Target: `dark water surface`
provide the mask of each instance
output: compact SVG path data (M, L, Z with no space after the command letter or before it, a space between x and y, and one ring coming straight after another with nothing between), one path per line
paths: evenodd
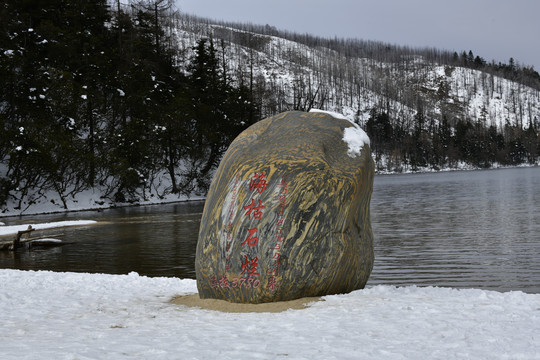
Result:
M426 285L465 288L471 287L503 291L512 290L540 293L540 168L508 169L409 175L377 176L372 205L372 222L375 238L376 261L369 284Z
M540 167L495 170L376 176L371 208L373 229L375 240L375 264L368 285L385 284L397 285L444 286L460 288L479 288L502 291L513 290L540 293ZM78 219L98 220L98 225L77 228L50 230L50 234L74 244L48 249L20 250L16 252L0 252L0 268L121 274L135 271L142 275L195 278L194 261L199 224L204 202L183 203L57 214L1 219L8 225L30 222L43 222Z

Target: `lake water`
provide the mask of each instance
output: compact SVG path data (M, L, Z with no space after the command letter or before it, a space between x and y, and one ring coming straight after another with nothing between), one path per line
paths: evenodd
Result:
M368 286L380 284L397 285L441 286L460 288L478 288L502 291L517 290L540 294L540 168L518 168L512 169L376 176L371 208L375 247L375 262ZM76 219L95 219L101 224L88 227L52 230L48 233L73 244L55 248L0 252L0 268L6 268L122 274L133 271L150 276L174 276L182 278L195 278L194 261L199 224L204 202L183 203L60 214L1 219L9 225L28 222L43 222Z

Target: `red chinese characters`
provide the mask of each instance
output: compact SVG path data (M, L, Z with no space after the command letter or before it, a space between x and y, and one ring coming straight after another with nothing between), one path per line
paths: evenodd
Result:
M257 272L258 262L258 257L250 258L249 259L247 255L244 255L244 260L242 260L242 264L241 265L242 271L241 275L247 274L249 276L257 276L261 275Z
M276 228L274 239L272 258L270 260L269 268L267 272L268 280L267 287L270 291L274 291L278 289L277 278L279 274L279 259L281 255L281 250L282 244L285 238L282 233L283 229L285 213L285 203L287 196L289 184L287 175L284 175L279 185L280 189L279 196L279 202L277 215Z
M263 213L262 209L266 207L262 205L262 201L258 199L258 206L255 206L255 199L251 199L251 203L248 205L242 207L247 211L245 214L246 217L247 215L250 220L253 214L253 218L260 220L262 217Z
M267 182L265 179L266 175L264 172L260 172L262 173L260 174L255 173L250 179L249 190L252 191L255 189L261 194L267 187Z
M249 288L255 289L261 286L259 264L263 262L264 271L267 278L266 288L271 291L279 290L279 260L281 256L282 246L285 239L283 227L285 216L285 203L287 198L289 183L287 175L282 176L281 180L276 189L276 198L279 202L275 215L274 232L269 235L269 239L262 239L258 223L265 214L266 207L263 201L266 197L260 196L268 188L267 175L263 172L253 174L249 179L248 188L251 196L242 204L244 221L249 221L249 227L245 236L240 244L241 248L240 267L241 271L236 278L227 274L230 268L231 234L233 212L230 211L228 219L226 248L227 264L224 275L219 277L214 276L211 280L211 286L216 289ZM270 252L261 259L259 253L260 241L271 241ZM233 200L236 200L238 179L233 188Z
M241 278L235 277L230 279L225 276L221 276L219 281L216 276L211 276L211 287L215 289L222 288L250 288L257 289L260 285L260 280L257 278Z
M240 244L243 246L247 244L248 246L253 247L257 245L259 238L254 236L254 235L258 229L256 228L252 228L254 229L248 229L249 233L249 234L245 241L242 243Z
M231 256L232 234L232 226L235 213L234 210L234 205L236 201L238 193L238 185L240 181L240 176L236 176L232 192L232 200L231 205L228 210L227 220L225 229L226 233L226 250L225 248L226 260L225 273L229 273L231 266Z
M274 291L278 289L279 287L277 284L275 276L270 276L268 279L267 288L272 291Z
M219 287L224 288L228 288L230 286L227 277L223 276L221 276L219 282Z
M259 260L258 256L252 256L244 255L241 265L242 270L241 275L244 275L250 278L259 276L258 268ZM252 198L250 203L242 208L247 211L244 215L250 220L260 220L263 215L263 210L267 207L262 204L262 199ZM266 178L267 175L263 172L259 173L255 173L251 176L249 184L249 191L255 191L259 194L261 194L267 189L268 185ZM256 248L259 242L259 238L257 235L258 227L248 228L248 234L246 239L240 245L248 248Z

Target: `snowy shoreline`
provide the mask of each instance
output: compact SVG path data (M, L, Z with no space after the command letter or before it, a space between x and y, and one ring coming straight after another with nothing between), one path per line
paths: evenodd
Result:
M179 197L174 195L169 196L161 200L142 200L135 203L106 203L96 200L100 197L90 191L79 195L74 199L68 202L68 209L59 208L51 199L54 199L54 195L45 196L43 201L30 206L23 211L16 209L10 204L4 208L0 208L0 220L6 218L23 217L48 214L58 214L65 213L103 210L115 208L145 206L201 201L205 201L205 196L183 196ZM463 164L456 168L448 168L437 170L426 168L421 168L416 171L408 170L400 172L394 172L376 171L375 176L402 175L408 175L430 173L441 173L459 171L468 171L491 170L519 168L538 167L540 164L531 165L527 164L516 166L503 166L495 164L493 167L484 169L467 166Z
M169 199L161 201L142 201L134 203L113 203L98 205L90 197L81 202L89 204L95 203L87 207L81 206L74 206L67 209L61 209L53 207L46 202L38 205L32 208L34 210L25 211L22 213L18 210L5 210L4 212L0 212L0 220L4 219L26 217L40 215L87 212L92 211L100 211L110 209L130 207L149 206L172 204L203 201L205 200L205 196L195 196L191 197L182 197L175 200L173 199Z
M148 278L135 273L116 275L38 271L0 270L0 326L4 340L0 353L1 359L232 359L245 358L270 359L499 359L540 359L540 294L528 294L518 291L504 293L474 289L466 289L377 286L342 295L326 296L302 310L288 310L278 313L227 313L177 305L169 301L175 296L197 293L195 280L172 278Z
M0 238L4 236L12 235L16 235L20 231L27 230L30 225L34 230L45 230L59 228L81 226L95 225L98 222L91 220L75 220L73 221L63 221L46 223L32 224L17 225L5 226L0 226Z

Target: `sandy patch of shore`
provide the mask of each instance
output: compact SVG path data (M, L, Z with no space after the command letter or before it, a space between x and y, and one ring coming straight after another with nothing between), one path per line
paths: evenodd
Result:
M307 297L288 301L284 301L256 304L250 304L232 303L224 300L212 299L201 299L198 294L193 294L174 297L171 301L173 304L199 308L223 312L236 313L241 313L256 312L261 313L268 312L273 313L282 312L291 309L299 310L307 308L310 303L322 301L320 297Z

